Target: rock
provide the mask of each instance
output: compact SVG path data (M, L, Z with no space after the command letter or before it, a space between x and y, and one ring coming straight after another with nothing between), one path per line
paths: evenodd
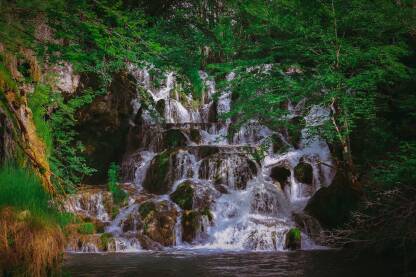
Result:
M96 185L102 184L106 182L109 165L113 162L117 163L121 161L126 150L127 141L130 125L130 121L133 110L132 101L137 98L135 82L130 81L131 76L126 73L119 73L114 76L107 94L95 97L92 103L81 109L76 113L77 124L76 129L79 133L79 137L85 148L85 154L88 165L97 170L94 174L84 179L82 183ZM89 88L93 89L98 85L95 76L82 76L78 91Z
M271 169L270 177L281 184L282 188L288 183L288 179L291 175L291 174L290 170L282 166L276 166Z
M298 227L312 239L316 242L318 242L322 241L323 234L322 232L322 228L318 220L311 216L305 213L301 212L299 213L293 213L292 215L294 220Z
M167 150L155 156L151 162L143 183L143 186L148 192L158 194L164 194L168 192L170 188L170 177L169 179L170 171L171 153Z
M201 142L201 138L200 131L198 129L192 128L191 128L189 132L190 132L190 138L194 143L199 144Z
M138 234L137 237L138 241L139 241L142 248L146 250L150 250L157 251L163 250L163 246L159 243L154 241L147 236L143 234Z
M178 213L174 205L168 201L163 201L152 204L147 204L147 208L144 210L139 208L139 212L143 223L143 234L147 236L154 241L159 243L164 246L173 246L175 242L175 227Z
M295 167L294 172L295 178L300 182L302 183L311 185L313 181L313 169L311 165L302 161Z
M300 249L301 247L301 233L299 229L297 228L292 228L286 233L285 238L285 242L284 249L295 250Z
M52 68L51 69L52 72L57 73L57 77L56 86L58 90L65 93L70 94L74 93L77 89L79 85L80 81L80 76L76 74L74 72L72 64L65 62L60 65L57 65Z
M308 202L305 208L305 212L316 218L323 227L329 229L338 227L347 222L350 218L352 211L357 208L361 197L360 192L354 190L346 177L340 172L337 173L332 183L329 187L324 187L318 190L311 198Z
M298 116L291 119L290 120L291 125L290 126L287 130L289 138L288 139L292 145L296 148L298 148L300 142L302 137L302 132L301 132L305 125L305 121L304 121L303 117Z
M112 234L110 233L104 233L100 235L100 240L99 249L102 251L110 252L111 251L115 251L116 249L116 244Z
M165 100L161 99L162 100L157 101L156 106L156 110L160 115L160 116L164 117L165 113Z
M166 148L171 148L182 147L187 145L187 139L185 135L183 134L181 130L177 129L170 129L165 132L165 136L164 137L165 143L164 143Z
M177 187L177 188L170 196L173 202L174 202L183 209L186 210L191 210L193 207L194 187L191 181L186 181L182 183Z
M209 222L211 222L213 218L211 213L209 209L203 209L205 210L200 210L184 211L182 217L182 240L191 243L197 236L199 234L206 232L204 223L204 219Z
M208 113L208 122L216 122L218 121L218 117L217 104L218 103L214 102L210 105Z
M279 135L274 134L271 138L272 139L273 149L273 153L282 153L288 150L288 145L283 141Z

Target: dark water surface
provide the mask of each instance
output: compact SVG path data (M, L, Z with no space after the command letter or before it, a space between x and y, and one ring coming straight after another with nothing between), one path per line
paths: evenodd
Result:
M400 276L400 267L388 260L380 260L368 258L355 259L350 255L340 251L307 251L285 252L249 252L245 253L239 252L191 252L191 251L139 253L91 254L66 254L64 270L74 276L205 276L300 276L323 277L329 276L340 277L369 277L374 276L381 277Z

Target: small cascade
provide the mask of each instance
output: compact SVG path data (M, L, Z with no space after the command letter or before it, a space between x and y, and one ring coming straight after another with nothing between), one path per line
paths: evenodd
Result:
M197 101L178 84L179 79L173 71L165 74L160 86L156 88L148 69L139 69L129 66L130 73L136 78L138 86L149 94L154 103L146 111L140 106L140 99L133 101L134 108L130 144L134 145L135 151L126 155L122 165L124 182L129 183L130 202L112 219L102 211L97 201L90 203L96 206L95 210L87 205L82 206L76 201L74 211L84 210L108 222L105 232L110 234L114 239L110 248L117 251L159 250L166 247L272 251L284 250L286 233L296 225L292 215L302 210L308 200L320 187L329 185L334 177L333 163L328 146L325 141L302 130L296 143L286 132L273 130L253 120L243 125L231 137L230 130L234 129L232 120L220 120L220 115L229 111L232 104L231 91L226 88L221 94L216 91L215 83L204 71L199 74L205 85L202 100ZM304 118L307 126L321 124L323 119L328 116L328 111L320 107L312 107ZM301 116L304 108L302 102L296 105L289 103L289 119ZM302 248L309 248L315 245L306 235L302 233ZM152 109L162 116L162 120L155 120L151 113ZM235 79L235 73L229 73L227 80ZM263 68L254 68L250 70L270 70L268 65Z

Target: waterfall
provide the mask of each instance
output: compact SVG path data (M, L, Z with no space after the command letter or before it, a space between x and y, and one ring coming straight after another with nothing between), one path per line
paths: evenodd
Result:
M223 92L216 92L215 82L202 70L200 76L206 86L200 102L195 101L189 93L181 90L174 72L165 73L161 87L156 89L147 69L140 69L130 66L130 73L137 79L137 85L146 90L154 101L154 106L163 104L162 121L153 120L150 112L144 111L140 113L140 100L133 101L134 113L140 115L141 119L137 133L136 151L126 157L123 163L124 181L131 183L129 204L121 210L105 229L116 238L116 251L124 251L146 249L160 249L167 247L244 250L284 250L285 233L296 225L291 213L302 210L308 200L320 187L329 185L334 177L333 163L327 143L316 136L310 136L306 130L301 131L299 143L294 144L285 132L279 132L262 125L254 120L245 124L230 137L229 130L233 123L230 119L220 120L218 116L229 111L232 104L231 91L228 87ZM320 124L329 112L321 107L313 107L305 117L306 127ZM300 116L303 103L289 104L289 118ZM296 176L298 170L307 170L312 177L304 180ZM314 247L306 234L302 234L304 248ZM236 75L231 72L226 79L230 82ZM126 221L133 221L128 230ZM109 220L108 216L101 215L102 219ZM260 70L270 70L268 65Z

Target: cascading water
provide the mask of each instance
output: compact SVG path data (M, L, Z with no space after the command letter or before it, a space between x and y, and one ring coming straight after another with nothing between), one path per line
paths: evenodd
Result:
M131 183L129 206L123 208L105 229L126 246L119 249L160 249L164 247L228 249L237 250L284 250L285 234L295 225L291 213L301 210L316 190L331 183L334 176L331 157L327 144L317 137L310 137L304 129L298 143L290 143L287 134L276 132L253 121L242 126L233 136L228 136L232 120L222 121L218 119L220 114L229 111L232 103L231 92L227 89L214 101L215 83L205 72L199 72L206 88L201 101L196 101L178 85L174 73L166 73L163 87L157 89L153 86L151 77L147 69L138 69L130 66L130 73L136 78L138 86L146 91L151 97L153 104L150 108L160 114L161 121L152 119L149 112L141 107L139 99L131 104L135 107L131 123L137 149L134 153L127 155L123 163L124 180ZM305 118L307 125L319 124L328 111L319 107L313 107ZM290 117L298 116L300 107L289 104ZM302 247L307 248L314 244L302 233ZM125 222L133 217L136 224L127 231ZM227 76L227 80L232 80L236 75L232 73ZM259 154L264 145L268 145L266 151Z

